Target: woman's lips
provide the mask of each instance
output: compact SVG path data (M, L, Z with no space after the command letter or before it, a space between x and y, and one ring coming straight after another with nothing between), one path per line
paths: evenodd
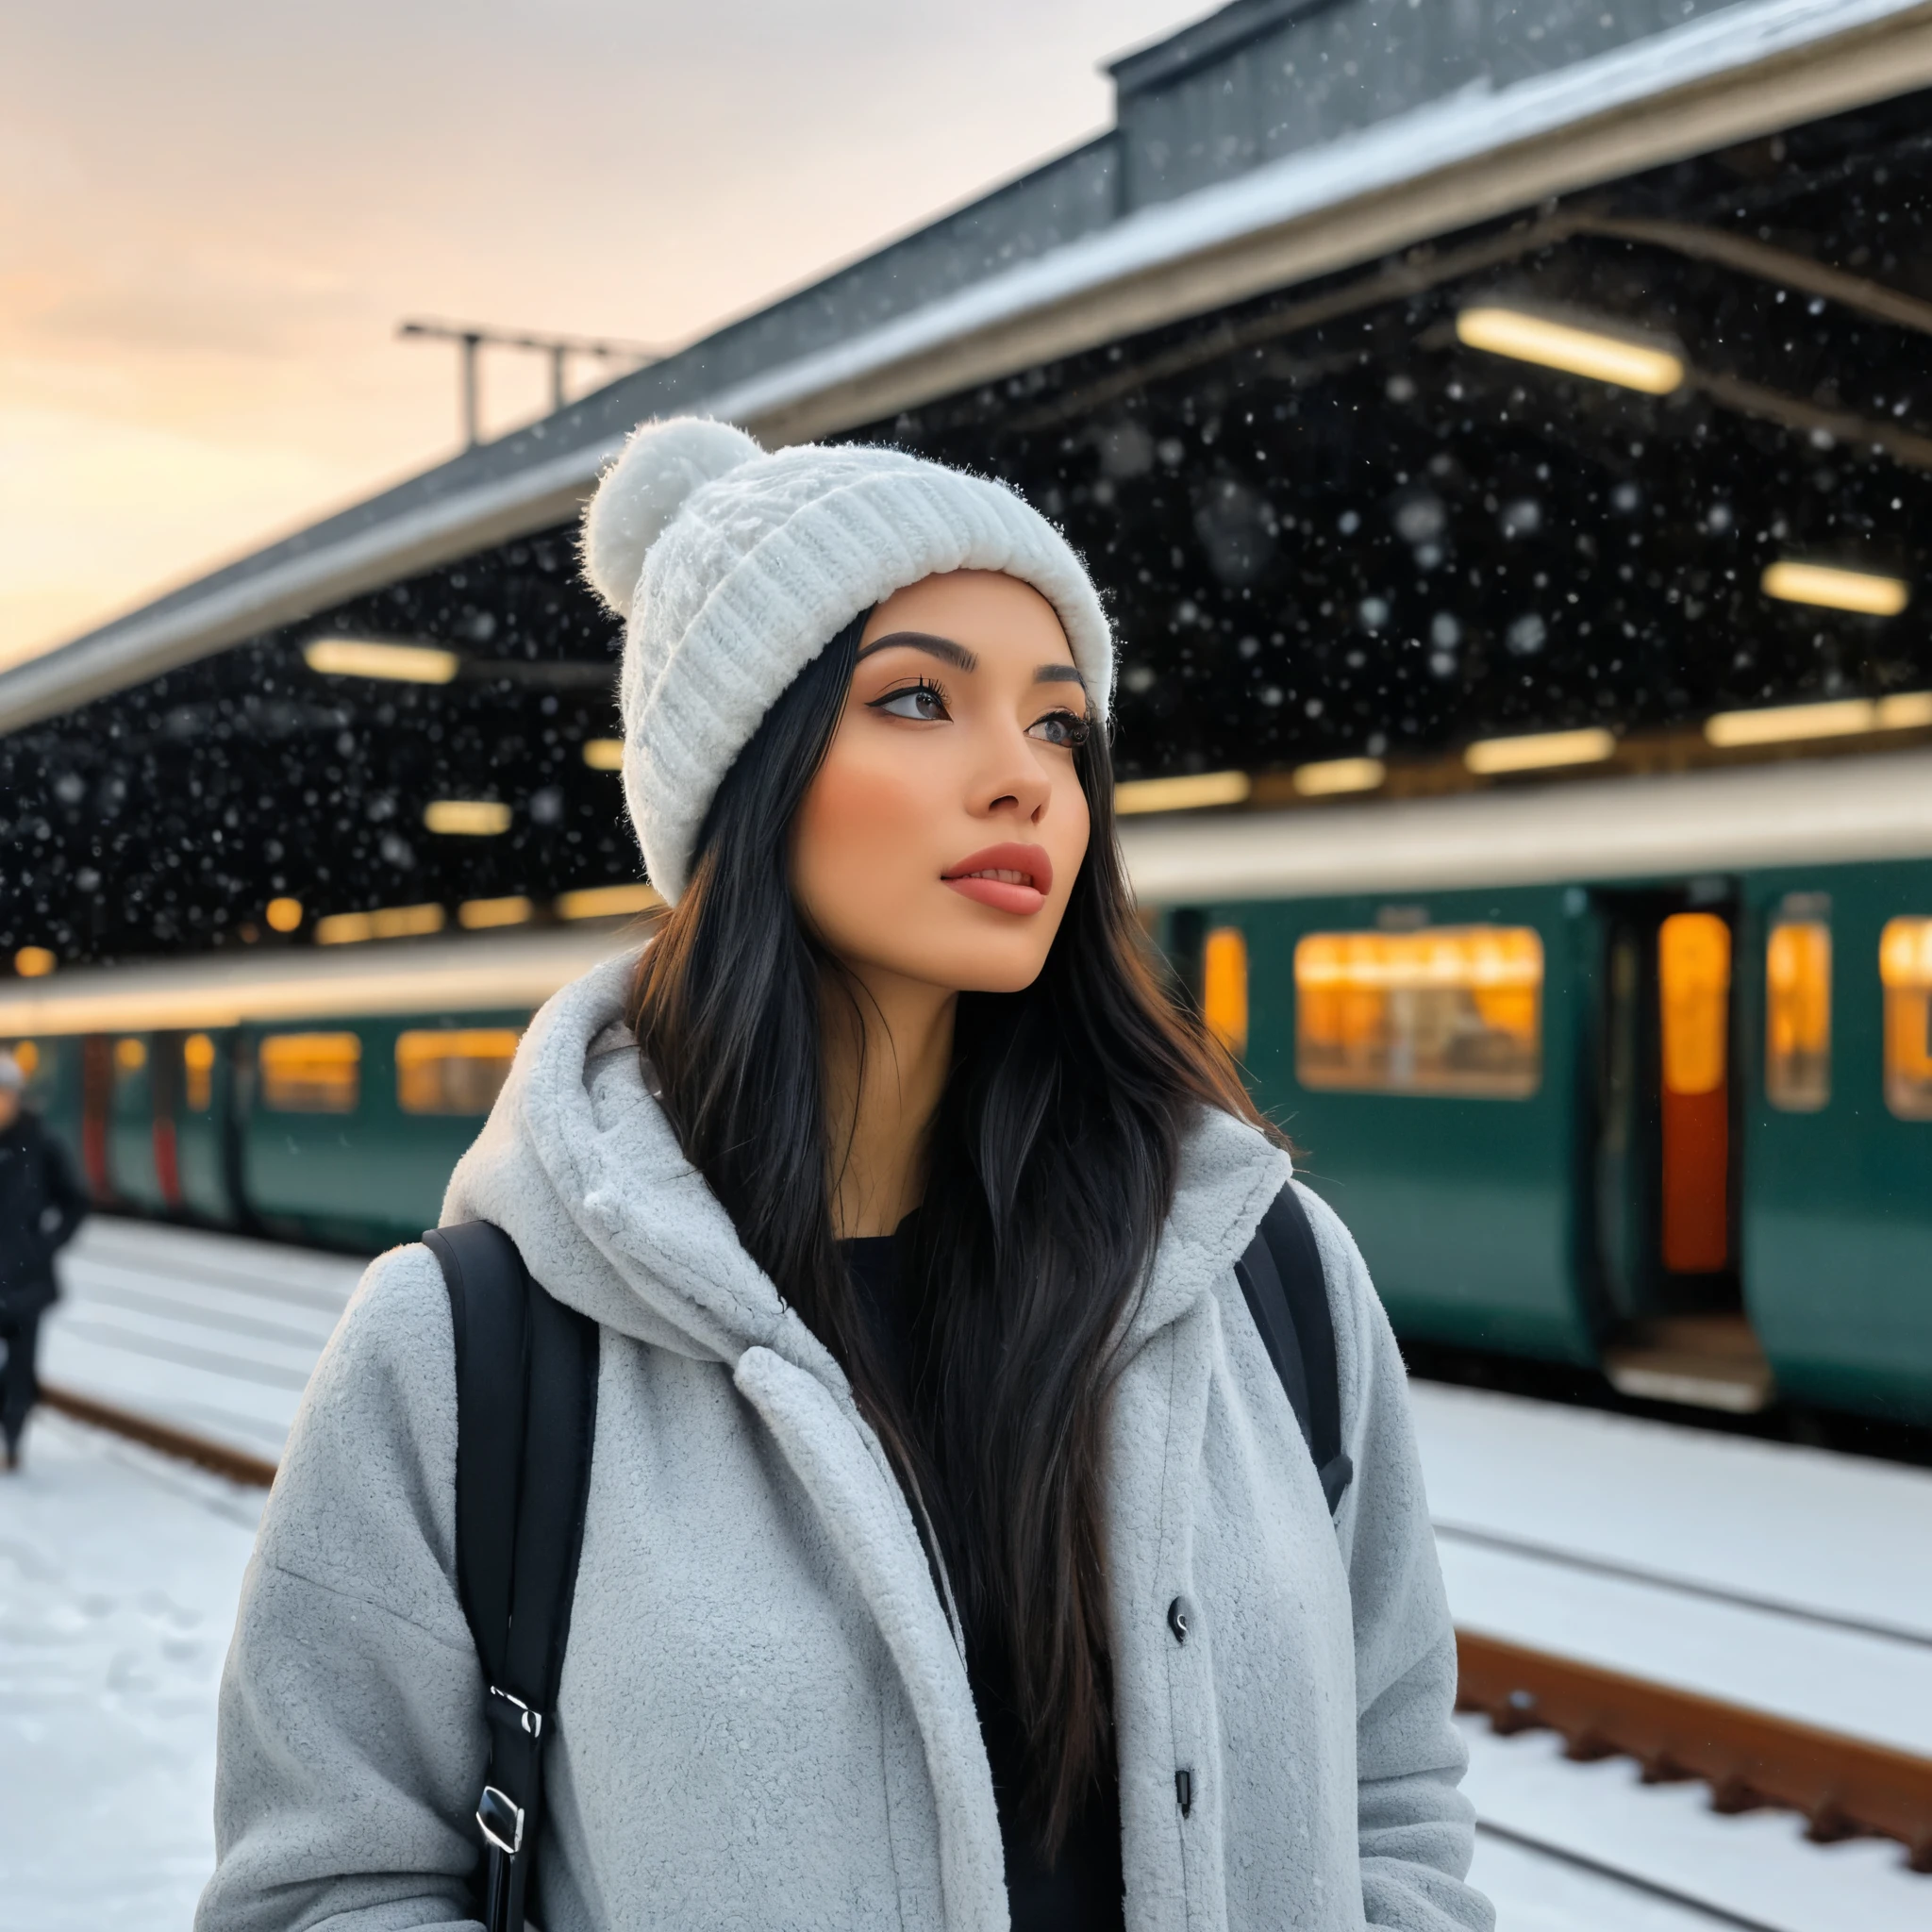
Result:
M942 881L960 894L998 910L1017 914L1030 914L1041 909L1052 888L1052 862L1043 848L1030 844L1003 843L974 854L942 874Z

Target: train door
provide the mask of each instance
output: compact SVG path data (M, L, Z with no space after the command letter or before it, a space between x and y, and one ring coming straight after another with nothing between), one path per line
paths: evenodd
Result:
M1661 889L1600 894L1604 930L1596 1168L1597 1264L1612 1334L1603 1358L1612 1384L1629 1394L1748 1412L1763 1406L1771 1394L1770 1370L1745 1318L1739 1260L1740 1147L1738 1012L1733 964L1739 923L1739 897L1729 882L1707 880Z

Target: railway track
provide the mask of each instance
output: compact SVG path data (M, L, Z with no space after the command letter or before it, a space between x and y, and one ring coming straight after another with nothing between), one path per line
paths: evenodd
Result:
M265 1489L273 1484L277 1466L274 1461L61 1387L42 1382L39 1394L47 1407L82 1423L111 1431L142 1445L193 1464L240 1484Z
M1774 1805L1804 1814L1811 1839L1824 1843L1865 1832L1904 1843L1913 1871L1932 1874L1932 1760L1810 1725L1466 1630L1458 1632L1458 1708L1483 1712L1503 1734L1544 1726L1563 1736L1568 1757L1584 1762L1620 1754L1636 1759L1647 1783L1699 1778L1710 1788L1713 1809L1729 1814Z
M1810 1838L1822 1843L1866 1832L1904 1844L1912 1871L1932 1874L1932 1759L1468 1629L1458 1631L1458 1709L1482 1713L1500 1734L1545 1727L1562 1736L1567 1757L1586 1762L1619 1754L1636 1759L1647 1783L1699 1779L1710 1789L1712 1808L1726 1813L1776 1806L1803 1814ZM242 1484L268 1487L276 1473L275 1461L55 1385L42 1390L49 1406L77 1421L103 1428ZM1528 1849L1576 1862L1575 1855L1537 1843L1498 1824L1486 1828ZM1757 1923L1688 1900L1677 1901L1721 1922L1747 1927ZM1921 1633L1883 1626L1885 1635L1914 1645L1929 1642ZM1736 1598L1678 1578L1657 1577L1670 1587ZM1605 1874L1655 1893L1660 1889L1637 1874ZM1811 1620L1818 1614L1799 1606L1781 1606L1788 1615Z

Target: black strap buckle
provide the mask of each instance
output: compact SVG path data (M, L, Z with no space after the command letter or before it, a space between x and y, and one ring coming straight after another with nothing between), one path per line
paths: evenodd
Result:
M525 1810L497 1787L486 1785L479 1799L475 1819L486 1840L508 1857L515 1858L520 1853L525 1828Z

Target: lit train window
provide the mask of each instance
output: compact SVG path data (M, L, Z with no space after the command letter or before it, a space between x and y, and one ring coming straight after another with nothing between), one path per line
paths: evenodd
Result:
M132 1078L145 1068L148 1057L146 1043L139 1038L125 1037L116 1041L113 1052L113 1060L117 1080L125 1081Z
M1711 1092L1723 1086L1726 1078L1730 947L1730 931L1723 920L1711 913L1685 912L1663 920L1658 943L1664 1085L1668 1091L1690 1096Z
M361 1041L355 1033L341 1032L271 1035L260 1040L258 1059L262 1105L272 1111L340 1114L355 1112L359 1097Z
M1545 965L1541 939L1533 928L1468 924L1396 932L1371 931L1311 933L1299 941L1293 960L1297 996L1297 1077L1309 1088L1491 1098L1524 1098L1537 1091L1541 1075L1541 1002Z
M1885 1095L1892 1114L1904 1119L1932 1119L1932 917L1902 917L1890 920L1881 936L1880 966L1885 996Z
M1244 934L1237 927L1220 927L1208 933L1204 945L1202 985L1204 1017L1209 1030L1230 1053L1239 1056L1246 1050L1248 1030L1248 961Z
M209 1036L200 1033L189 1036L183 1042L182 1053L185 1080L184 1086L186 1105L191 1111L204 1112L211 1108L213 1093L213 1072L216 1057L215 1045Z
M1767 947L1765 1076L1767 1096L1773 1106L1786 1111L1817 1111L1829 1104L1831 1077L1831 932L1826 921L1813 918L1782 918L1773 923Z
M478 1115L489 1112L508 1074L520 1036L514 1028L413 1030L399 1035L395 1048L398 1103L404 1113Z

